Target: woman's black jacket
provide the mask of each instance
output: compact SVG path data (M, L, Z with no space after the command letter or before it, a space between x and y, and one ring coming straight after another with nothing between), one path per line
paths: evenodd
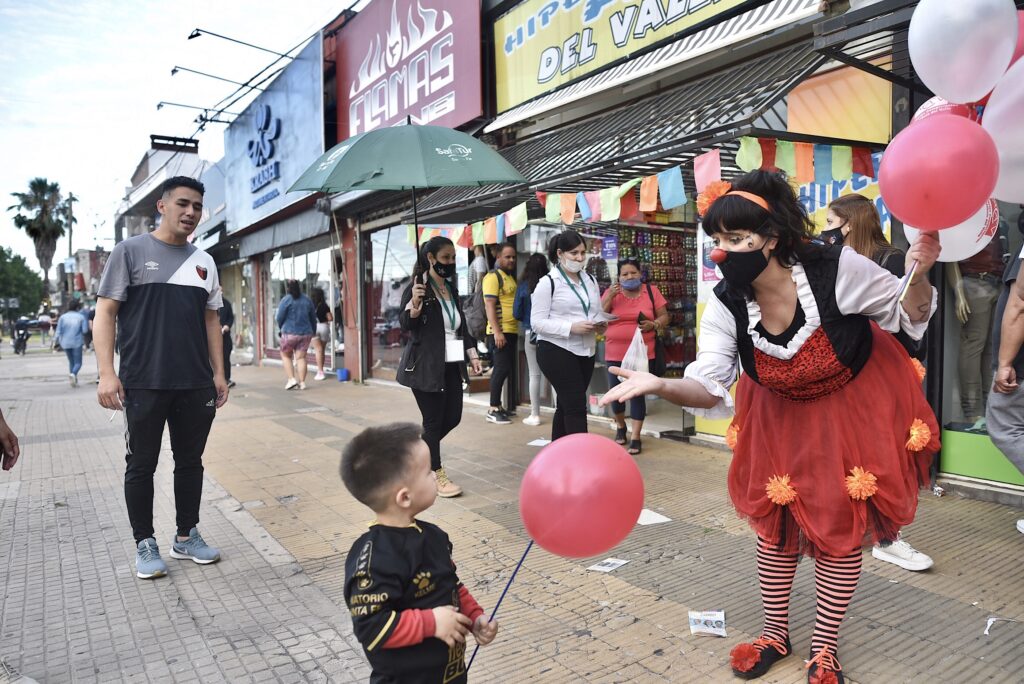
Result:
M407 308L412 296L412 282L402 294L400 320L401 328L412 334L402 354L396 378L399 383L410 388L428 392L440 392L444 390L445 372L445 333L442 304L438 299L432 285L428 284L420 315L414 319ZM473 348L477 342L468 334L465 319L457 289L452 285L451 291L461 319L459 335L466 350Z

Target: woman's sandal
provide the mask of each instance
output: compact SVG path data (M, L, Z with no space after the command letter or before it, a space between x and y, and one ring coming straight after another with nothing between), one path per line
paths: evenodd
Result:
M624 427L616 429L614 441L618 444L625 445L627 441L626 436L627 429Z
M733 648L730 654L730 662L733 673L736 677L743 679L752 679L762 677L779 660L792 654L792 647L788 638L783 642L762 636L751 643L742 643Z
M631 455L638 455L642 452L642 447L641 440L637 439L629 441L628 453Z

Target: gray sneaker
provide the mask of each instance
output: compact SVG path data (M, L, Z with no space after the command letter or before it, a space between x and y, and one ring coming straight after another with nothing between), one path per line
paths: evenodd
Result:
M198 532L197 528L193 527L190 531L188 540L178 542L176 534L172 539L170 554L173 559L190 559L199 564L210 564L220 560L220 554L219 550L206 544Z
M136 573L138 578L145 579L151 579L161 577L167 575L167 567L160 555L158 546L154 538L150 537L142 540L137 544L136 567Z

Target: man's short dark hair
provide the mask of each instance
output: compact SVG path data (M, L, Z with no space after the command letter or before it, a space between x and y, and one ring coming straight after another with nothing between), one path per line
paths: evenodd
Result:
M376 512L383 510L387 506L388 496L387 488L396 483L406 474L411 459L412 447L422 439L422 427L412 423L392 423L385 425L367 428L352 439L343 450L340 468L340 475L347 489L356 499Z
M186 176L175 176L164 181L161 186L161 197L166 197L175 189L179 187L184 187L192 189L196 191L201 195L205 195L205 187L201 182L194 178Z

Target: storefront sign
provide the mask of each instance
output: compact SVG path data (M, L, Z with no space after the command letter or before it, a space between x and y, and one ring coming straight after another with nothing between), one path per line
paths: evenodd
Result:
M673 37L725 11L743 4L749 0L549 0L526 0L496 21L494 27L498 111L502 111L573 81L643 49Z
M375 0L346 25L338 41L338 95L341 139L382 127L403 123L409 116L414 123L456 127L482 114L480 34L480 5L478 0Z
M217 171L224 179L225 219L228 233L244 228L305 197L308 193L288 193L287 189L324 151L323 136L322 45L319 36L312 40L269 86L235 120L225 132L223 168Z
M812 183L799 185L798 199L804 206L809 216L816 226L818 232L825 230L828 206L832 201L847 194L858 193L871 200L879 216L882 230L886 238L891 241L892 216L881 196L878 181L859 174L854 174L851 180L836 181L826 185Z
M602 238L601 251L601 257L607 261L617 261L619 254L619 244L617 235L615 236Z

